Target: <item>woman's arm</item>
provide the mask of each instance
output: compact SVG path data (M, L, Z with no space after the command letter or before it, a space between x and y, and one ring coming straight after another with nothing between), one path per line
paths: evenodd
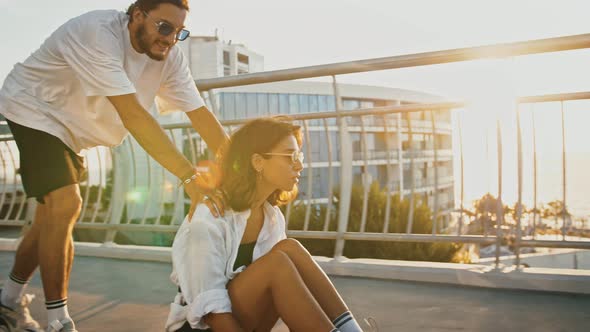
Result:
M213 313L209 313L203 318L205 323L210 326L213 331L243 332L244 331L241 327L238 322L235 318L232 313L221 313L217 314Z

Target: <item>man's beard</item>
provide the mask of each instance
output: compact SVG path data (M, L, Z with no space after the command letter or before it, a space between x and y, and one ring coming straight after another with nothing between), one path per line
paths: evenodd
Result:
M147 39L147 34L145 30L145 25L141 25L137 30L135 34L136 39L138 43L138 45L140 49L144 53L150 58L157 61L161 61L165 59L166 55L167 54L155 54L150 51L152 45Z

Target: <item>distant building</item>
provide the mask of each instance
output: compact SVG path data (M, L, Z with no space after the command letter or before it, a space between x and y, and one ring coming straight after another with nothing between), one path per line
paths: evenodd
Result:
M406 118L392 114L385 117L379 116L364 117L363 122L358 118L351 118L348 123L348 129L351 134L353 154L353 182L364 185L377 181L381 188L388 188L394 193L402 191L404 196L409 195L411 185L409 132ZM220 119L243 119L275 114L295 114L334 111L336 107L331 83L296 81L290 81L220 89L216 96ZM435 111L436 137L435 147L429 112L417 112L411 113L414 172L415 193L424 196L430 206L434 206L434 168L438 168L438 211L451 210L454 206L454 193L451 115L450 110ZM421 103L441 102L440 97L409 90L359 85L340 84L339 88L343 101L344 110L362 109L382 106ZM309 199L317 203L326 203L329 191L328 180L328 165L329 157L326 130L321 120L308 120L310 154L312 173L312 192L306 192L306 178L308 170L304 170L300 184L300 199ZM333 184L339 184L339 161L338 128L333 117L327 121L332 148ZM363 124L365 129L366 164L361 140ZM434 153L437 149L437 164L434 163ZM392 169L387 170L388 159ZM387 129L383 126L387 120Z
M381 117L371 117L365 118L367 164L365 166L361 143L361 124L359 119L350 119L349 128L353 141L353 175L355 183L366 184L376 181L384 188L397 192L401 189L404 195L409 195L410 183L408 125L405 119L396 115L389 115L386 120ZM240 119L279 114L294 114L336 110L332 84L320 82L289 81L227 88L216 90L215 102L210 104L220 119ZM430 114L426 112L416 112L411 114L413 146L415 169L414 173L415 193L422 194L433 208L434 168L438 169L439 177L438 210L451 210L454 206L454 194L451 115L450 111L435 111L437 146L434 146ZM201 79L264 71L264 57L247 49L244 45L227 43L216 37L197 36L189 38L188 43L179 43L188 57L193 76L197 79ZM345 110L392 105L439 102L444 101L440 97L416 91L372 86L340 84L339 88ZM326 203L328 192L327 162L328 158L325 129L320 119L309 122L313 186L312 193L305 192L306 170L300 185L300 199L310 199L314 202ZM335 120L331 118L329 129L332 145L333 184L339 183L339 164L338 129L335 125ZM434 164L434 153L437 149L437 165ZM388 123L387 134L384 129L384 120ZM387 170L388 158L393 169Z
M351 118L348 125L352 140L353 158L353 182L366 186L376 180L382 188L388 188L392 193L403 192L404 197L410 194L410 154L414 156L414 175L415 193L423 196L432 208L434 204L434 169L438 169L438 211L450 211L454 206L454 194L451 113L447 111L435 111L436 132L433 136L429 112L411 112L412 132L412 153L410 149L407 118L394 114L383 117L364 117L363 122L358 118ZM214 96L206 95L206 99L220 119L239 119L278 114L291 114L336 111L332 83L301 81L282 82L218 89ZM125 211L128 219L154 218L164 211L167 215L174 214L176 221L182 221L184 213L182 208L173 209L170 203L183 192L175 188L176 180L162 171L155 161L151 160L137 143L123 147L118 163L125 159L129 168L136 170L127 172L128 188L134 188ZM196 36L178 44L188 57L191 70L195 78L200 79L264 71L264 57L239 44L227 43L216 37ZM306 177L310 169L305 169L300 186L300 199L309 200L315 204L326 204L328 195L328 162L329 158L327 138L331 138L331 161L333 168L333 184L339 184L339 161L338 128L334 119L329 119L327 132L322 120L312 120L308 121L310 154L306 161L311 162L312 192L307 191ZM383 87L345 84L340 84L339 88L345 110L392 105L438 102L443 101L440 97L416 91ZM163 124L186 122L186 117L179 113L158 116L156 108L152 112ZM182 140L182 135L178 130L174 135L174 140L178 147L186 151L195 147ZM363 124L365 131L365 154L361 142ZM436 149L438 162L433 160ZM5 124L0 129L6 131Z
M264 70L264 57L248 49L244 45L224 42L213 36L191 36L186 41L177 43L190 60L190 68L194 77L202 79L236 75L262 71Z

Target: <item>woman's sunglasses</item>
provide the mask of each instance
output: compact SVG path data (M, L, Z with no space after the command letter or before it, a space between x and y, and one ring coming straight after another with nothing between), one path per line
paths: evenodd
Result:
M155 21L155 25L159 34L163 36L168 36L176 31L177 29L169 23L164 21L157 21L148 14L147 12L143 11L144 15L145 15ZM176 40L181 41L183 41L189 37L190 33L191 32L185 29L181 29L180 31L176 32L176 37L175 35Z
M264 155L279 156L287 156L291 158L292 163L296 163L298 161L303 164L304 158L304 154L302 151L298 151L296 150L291 153L263 153Z

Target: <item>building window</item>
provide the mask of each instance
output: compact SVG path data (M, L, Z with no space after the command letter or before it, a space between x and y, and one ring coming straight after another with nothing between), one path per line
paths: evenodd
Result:
M244 74L249 73L249 57L246 55L239 53L237 54L238 68L238 74Z
M230 66L230 55L229 51L223 51L223 65L226 66Z
M237 119L242 119L246 118L246 114L247 102L246 93L236 93L235 106L236 111L236 115L235 115Z
M360 101L360 108L362 109L373 108L374 106L374 102L372 101Z
M257 94L255 93L246 93L247 106L246 111L246 117L251 118L256 117L261 115L258 109L257 100Z
M277 94L270 94L269 97L269 102L268 109L269 115L271 115L280 113L279 104L279 95Z
M298 101L299 101L298 95L294 94L290 94L288 95L289 101L289 114L295 114L299 113L299 105Z
M343 100L343 109L346 110L354 110L359 108L360 106L360 102L357 100Z
M233 119L236 117L235 106L235 95L236 94L232 93L223 92L221 98L221 105L220 109L221 109L220 113L221 113L223 119Z
M299 112L302 113L308 113L309 111L309 96L307 95L302 94L298 96L299 100Z
M269 97L267 93L257 93L257 110L259 115L266 115L270 114L269 109L268 101Z
M282 114L289 114L289 95L287 94L280 94L279 97L279 113Z
M230 52L228 51L223 51L223 75L226 76L230 76L231 74L230 56Z
M238 63L241 64L249 65L249 57L246 55L239 53L237 55Z

